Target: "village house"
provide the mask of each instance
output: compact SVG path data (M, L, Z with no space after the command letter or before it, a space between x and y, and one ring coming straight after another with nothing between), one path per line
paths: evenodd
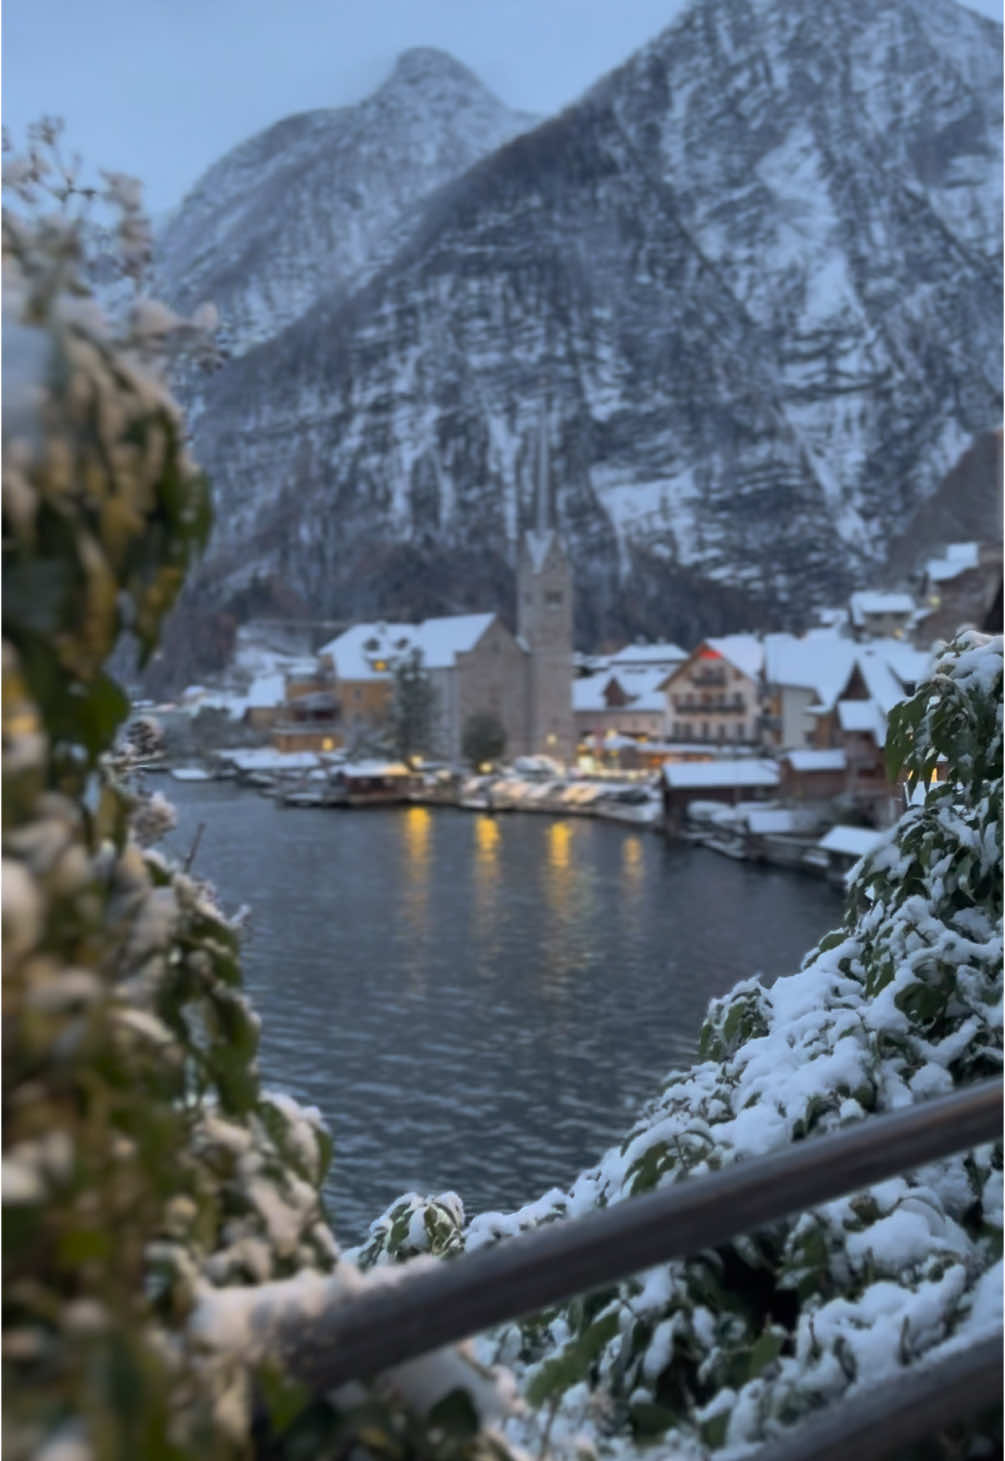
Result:
M995 600L1001 593L1003 560L1001 544L966 542L947 544L942 556L928 560L922 572L919 593L921 607L914 628L914 642L924 647L937 639L951 640L960 628L968 626L982 628L986 623Z
M666 698L661 687L666 677L663 668L637 670L622 670L619 674L609 670L576 679L572 683L572 700L577 741L591 738L597 750L603 739L611 737L660 738L665 734Z
M636 643L627 645L608 658L605 666L616 672L627 670L662 670L665 674L676 668L688 658L687 651L672 642Z
M734 806L742 802L761 800L776 794L779 783L779 769L775 761L746 758L685 763L666 763L662 770L661 784L665 831L671 836L679 833L691 803L695 801L715 801Z
M272 726L271 740L276 749L284 752L301 751L332 751L342 746L342 733L340 707L335 693L334 676L320 662L310 674L302 669L286 674L283 703Z
M357 623L323 647L321 654L333 672L347 743L386 728L392 710L395 666L417 652L434 692L434 722L427 753L457 762L461 759L464 727L475 712L493 714L506 732L506 757L546 754L568 764L574 760L576 743L572 697L573 671L572 628L573 590L570 564L557 531L549 526L547 446L543 424L539 445L536 528L522 537L517 564L517 632L514 636L496 613L453 615L410 624Z
M913 596L907 592L898 592L863 590L851 594L849 601L849 618L854 638L860 641L888 636L901 637L905 635L916 612L916 606Z
M760 740L760 679L763 667L763 647L753 635L735 635L704 640L663 682L671 741L720 745L757 745Z
M888 825L899 809L899 792L887 776L885 749L888 714L914 689L930 657L906 645L884 641L881 645L860 648L847 679L833 705L819 712L816 739L817 747L843 751L845 762L845 784L842 792L874 825Z
M816 630L803 637L780 633L765 635L762 695L762 733L765 744L778 749L796 749L814 745L819 709L833 704L846 681L853 665L857 647L854 642L832 631Z
M417 623L364 623L353 626L321 649L321 657L332 666L341 712L343 737L348 746L385 734L391 717L396 665L414 653L418 654L433 691L434 703L430 742L423 753L459 760L464 721L476 710L495 714L506 733L509 753L522 753L526 734L526 654L496 614L488 613L434 618Z
M786 800L792 802L819 802L832 799L843 794L847 787L847 762L844 748L837 747L796 749L782 752L779 758L779 791Z

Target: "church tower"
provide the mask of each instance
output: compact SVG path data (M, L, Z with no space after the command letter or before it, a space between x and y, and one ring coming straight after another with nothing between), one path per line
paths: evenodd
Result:
M549 469L546 415L543 408L538 445L535 529L524 534L519 555L517 578L517 634L527 653L527 750L532 754L547 754L569 765L575 761L576 742L572 704L573 657L572 575L570 565L556 530L551 525Z

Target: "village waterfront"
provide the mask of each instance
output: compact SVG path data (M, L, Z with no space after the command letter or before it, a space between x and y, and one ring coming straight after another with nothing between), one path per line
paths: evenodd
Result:
M802 956L841 917L841 899L828 883L726 859L715 852L602 821L514 813L504 817L421 806L345 811L289 809L232 782L164 782L179 819L167 846L183 859L203 825L193 868L211 879L228 909L251 905L243 962L248 989L262 1023L261 1063L265 1082L320 1108L334 1135L335 1153L327 1192L340 1242L357 1242L372 1219L403 1191L458 1191L469 1213L516 1206L571 1178L617 1138L671 1067L692 1061L707 1002L750 974L770 980L799 966Z

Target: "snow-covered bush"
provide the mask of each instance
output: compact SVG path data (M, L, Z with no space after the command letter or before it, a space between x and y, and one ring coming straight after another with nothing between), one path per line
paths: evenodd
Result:
M928 790L856 872L842 928L826 937L798 971L767 989L750 979L713 1004L701 1032L700 1063L671 1077L622 1142L564 1192L556 1189L518 1213L478 1215L463 1232L467 1251L542 1223L572 1217L936 1094L1002 1071L1002 641L968 633L942 652L927 682L891 718L890 763ZM1001 1322L1002 1148L988 1145L825 1205L686 1261L674 1261L492 1338L495 1351L521 1372L529 1399L545 1406L553 1445L563 1435L627 1433L639 1440L667 1435L685 1456L754 1443L854 1389ZM423 1231L423 1205L409 1199L408 1231ZM372 1241L394 1248L386 1221ZM929 786L932 770L942 762L945 779Z
M484 1446L480 1412L453 1392L480 1371L448 1356L415 1397L402 1379L335 1407L317 1406L275 1374L267 1353L209 1343L237 1302L317 1289L338 1256L319 1196L331 1148L316 1112L260 1088L257 1067L258 1022L242 993L237 928L220 910L210 889L158 855L151 846L172 819L169 806L131 786L131 769L157 748L153 724L116 741L129 705L105 667L124 630L146 655L210 525L206 484L185 455L181 421L156 369L170 354L166 338L196 329L143 301L109 327L87 294L86 234L73 207L89 194L60 156L58 126L47 122L33 133L29 154L8 164L4 179L36 213L8 207L3 218L5 301L3 759L3 1007L4 1454L12 1461L61 1457L154 1461L251 1455L254 1384L269 1412L270 1454L294 1456L308 1433L312 1459L343 1452L363 1428L386 1457L405 1436L412 1451L458 1458ZM126 179L110 178L105 201L118 213L124 275L139 275L145 255L137 191ZM411 1414L410 1401L431 1394L434 1412ZM339 1282L346 1291L366 1282L353 1268Z
M433 1197L412 1193L404 1194L388 1207L383 1214L370 1224L366 1241L349 1255L363 1270L391 1262L400 1263L421 1255L449 1256L463 1250L464 1209L460 1197L453 1191Z

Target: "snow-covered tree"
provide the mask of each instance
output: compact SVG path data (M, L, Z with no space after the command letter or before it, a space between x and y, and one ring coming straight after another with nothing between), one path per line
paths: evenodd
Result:
M430 679L421 650L414 648L399 657L393 664L393 685L391 709L391 734L396 754L406 761L417 755L429 755L432 749L433 724L436 707L436 691Z
M220 1319L246 1299L328 1275L338 1254L319 1196L331 1146L317 1113L262 1088L257 1069L258 1022L242 993L237 926L220 911L210 888L159 856L150 845L172 816L166 804L130 785L130 767L150 749L151 735L116 739L129 705L104 666L126 630L146 655L210 524L206 484L185 453L181 421L158 375L172 318L144 301L110 327L88 296L76 199L87 194L58 150L59 127L47 122L4 173L22 201L3 214L5 297L3 756L3 1017L4 1455L11 1461L153 1461L245 1457L254 1453L253 1396L261 1398L273 1456L343 1454L364 1427L381 1455L399 1434L421 1455L427 1430L448 1418L364 1392L354 1410L325 1411L323 1439L309 1399L282 1379L261 1349L237 1343ZM135 186L113 177L104 200L121 214L125 273L138 263L143 235ZM430 1443L425 1453L459 1457L472 1435L470 1406L448 1445ZM448 1389L476 1371L457 1360Z
M825 938L797 972L767 988L751 978L712 1005L702 1030L699 1064L673 1073L623 1141L565 1191L553 1190L515 1214L482 1213L465 1226L447 1198L399 1200L373 1228L363 1253L377 1265L422 1251L471 1251L520 1231L612 1204L1002 1071L1002 641L968 632L941 653L927 682L891 716L890 767L906 770L917 800L856 872L842 928ZM521 1374L528 1395L547 1417L552 1446L581 1434L671 1438L681 1457L764 1439L852 1389L992 1329L1001 1322L1002 1161L1000 1144L966 1152L816 1209L688 1260L668 1263L493 1337L494 1349Z

